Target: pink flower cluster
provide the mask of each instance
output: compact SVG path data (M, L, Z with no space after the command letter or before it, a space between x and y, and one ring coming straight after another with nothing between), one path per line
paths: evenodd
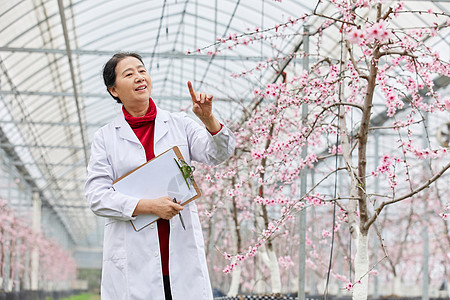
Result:
M426 159L430 158L432 159L436 159L444 157L448 154L448 149L443 147L439 147L435 149L425 148L421 148L414 146L411 140L407 141L409 142L401 142L401 146L403 147L404 155L408 152L413 154L416 158L421 159Z
M353 44L364 45L367 43L374 43L372 42L384 43L391 39L395 37L392 30L387 28L387 22L381 19L378 23L370 24L361 29L359 29L355 26L348 27L345 36L348 41Z
M324 229L322 231L322 237L325 238L333 236L331 235L333 234L329 231Z
M350 292L351 292L353 288L353 284L350 282L349 282L345 285L344 289L345 287L345 291L346 290Z
M306 202L311 204L315 206L321 206L325 204L325 202L323 198L318 194L314 196L307 196L304 198Z
M397 177L395 173L395 168L392 166L396 163L399 163L401 160L397 158L391 156L387 154L385 154L382 158L382 165L378 167L376 171L372 171L372 176L373 174L376 178L380 174L386 174L388 179L388 182L392 190L393 189L398 185L397 184Z
M441 214L441 216L443 220L447 220L449 219L450 209L450 204L448 205L447 205Z
M275 199L273 198L263 198L259 196L257 196L253 201L258 204L269 206L273 206L279 204L283 205L288 203L290 198L279 196Z
M235 267L241 262L242 262L248 258L255 256L258 250L258 248L265 244L268 239L276 232L279 232L280 228L286 220L280 219L269 223L267 229L262 232L261 236L258 240L253 246L249 246L248 251L243 254L237 254L233 256L227 253L224 253L224 257L229 260L233 261L223 269L223 273L229 273L234 270Z
M336 154L337 153L341 154L342 152L342 146L340 145L339 144L337 148L336 145L333 145L332 147L328 149L328 152L332 154Z
M278 258L278 262L281 267L287 270L295 266L295 265L290 256L281 256Z
M387 154L385 154L382 158L382 165L378 167L376 171L375 171L371 173L375 176L377 176L381 173L382 174L390 172L391 166L392 165L394 161L398 161L398 159L392 158Z
M397 93L391 88L384 90L383 91L385 95L385 104L387 108L387 115L392 118L397 110L398 109L402 109L404 105L404 104L398 97Z
M422 159L430 158L435 159L443 157L448 153L448 149L447 148L439 147L438 149L434 149L426 148L422 149L411 147L410 150L417 158Z
M361 282L359 279L358 281L354 283L348 282L347 283L345 287L344 286L345 290L350 291L352 291L355 285L357 284L361 284Z

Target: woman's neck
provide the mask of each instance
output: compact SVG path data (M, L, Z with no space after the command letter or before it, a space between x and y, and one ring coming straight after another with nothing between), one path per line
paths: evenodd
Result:
M130 115L134 117L141 117L145 116L148 110L149 106L149 102L144 103L135 105L124 105L125 108Z

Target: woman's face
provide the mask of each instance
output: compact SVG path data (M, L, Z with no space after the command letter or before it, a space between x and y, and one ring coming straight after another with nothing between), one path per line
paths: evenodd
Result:
M119 98L125 107L130 106L134 106L140 102L147 103L150 97L151 91L151 79L145 67L139 59L130 56L122 59L116 66L116 79L115 86L109 89L112 95Z

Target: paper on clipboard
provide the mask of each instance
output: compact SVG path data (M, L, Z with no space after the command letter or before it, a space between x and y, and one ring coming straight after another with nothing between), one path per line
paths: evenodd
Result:
M179 149L175 146L132 171L113 182L113 188L117 191L129 196L137 197L141 199L152 199L167 196L174 198L178 201L181 201L182 206L201 196L201 193L194 180L185 180L181 171L177 163L180 159L184 160ZM139 215L131 222L135 230L138 231L149 225L160 218L155 215L150 214L146 215Z

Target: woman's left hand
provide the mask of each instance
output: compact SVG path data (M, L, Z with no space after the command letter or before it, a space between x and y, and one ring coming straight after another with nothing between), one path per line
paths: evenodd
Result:
M212 117L213 117L212 110L212 104L213 96L212 94L208 95L207 96L205 92L199 93L194 91L192 84L189 80L187 84L193 103L193 111L196 115L196 116L202 120L204 119L208 119Z
M192 109L194 113L205 125L207 129L211 132L216 132L220 130L221 126L217 119L214 116L212 112L212 106L213 94L207 95L203 92L201 93L195 92L190 81L186 82L192 99L193 107Z

